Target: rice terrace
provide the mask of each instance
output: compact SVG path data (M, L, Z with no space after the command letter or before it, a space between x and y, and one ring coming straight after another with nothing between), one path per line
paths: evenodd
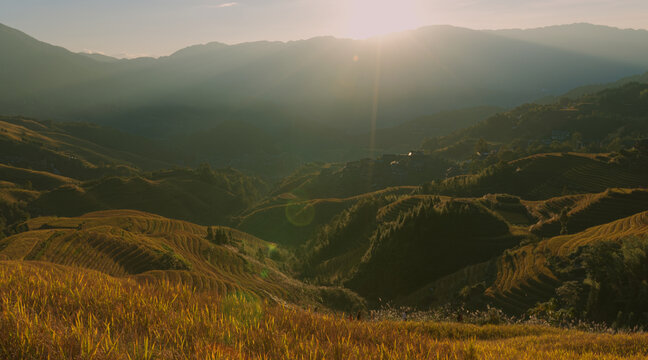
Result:
M194 0L90 2L63 0L0 2L0 360L305 359L441 359L450 360L505 359L648 359L648 3L631 0L572 1L316 0Z

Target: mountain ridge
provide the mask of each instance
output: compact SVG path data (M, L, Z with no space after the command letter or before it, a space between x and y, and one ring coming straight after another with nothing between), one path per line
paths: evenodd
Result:
M68 52L43 63L28 61L30 52L5 52L0 59L7 69L21 68L19 72L7 71L3 77L8 89L1 98L5 111L30 116L89 120L143 133L158 127L169 133L187 128L177 125L179 118L192 122L191 128L199 128L227 120L246 119L261 125L260 112L268 123L284 119L300 122L319 122L347 131L366 130L372 117L374 86L379 82L377 127L387 127L401 123L408 119L440 111L473 106L511 106L547 95L558 94L580 85L596 82L606 82L646 71L646 66L631 65L613 56L608 59L498 35L494 33L447 26L435 26L390 35L379 39L356 40L322 37L290 42L259 42L228 45L213 43L182 49L168 57L101 62ZM381 58L380 79L376 78L376 60L379 53ZM645 47L642 43L630 43L626 48ZM34 73L48 79L46 88Z

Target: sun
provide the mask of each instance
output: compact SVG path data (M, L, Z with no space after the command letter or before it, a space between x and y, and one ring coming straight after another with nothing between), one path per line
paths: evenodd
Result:
M347 36L354 38L366 38L404 30L412 29L420 26L421 10L417 4L417 0L348 0L346 3L347 21L346 28Z

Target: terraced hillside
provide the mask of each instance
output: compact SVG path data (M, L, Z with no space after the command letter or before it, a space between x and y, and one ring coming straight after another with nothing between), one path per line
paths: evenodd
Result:
M21 202L25 203L33 200L39 196L39 192L34 190L25 189L13 183L4 181L0 181L0 202L2 203L13 204Z
M199 223L206 225L213 224L225 224L228 217L239 213L257 201L265 190L265 184L255 177L247 176L233 169L213 170L206 166L196 169L176 169L136 175L129 177L108 177L96 180L83 182L73 182L48 191L44 191L35 199L29 203L29 208L34 215L78 216L91 211L117 209L132 209L150 212L166 216Z
M116 277L127 277L142 282L154 283L164 281L185 284L199 290L208 290L222 295L246 292L264 298L279 299L293 303L320 303L322 299L335 298L345 306L356 306L362 303L348 291L307 286L287 276L279 270L280 264L272 260L278 250L276 246L244 233L228 228L219 228L228 234L230 241L216 244L206 239L207 231L205 227L152 214L129 210L95 212L73 218L43 217L27 221L29 230L0 240L0 258L6 260L43 261L63 265L95 270Z
M505 193L518 196L528 200L542 200L568 194L598 193L614 187L634 188L646 186L648 182L648 156L638 153L629 153L625 155L567 153L546 153L532 156L492 166L475 175L467 175L450 178L438 183L433 182L423 186L423 192L455 196L477 197L492 193Z
M559 259L567 259L578 253L583 247L603 241L615 241L634 236L643 236L648 235L648 212L643 212L635 215L605 224L589 228L576 234L553 237L536 243L529 244L508 252L499 258L497 275L493 284L487 291L488 296L492 297L496 303L509 310L516 311L522 311L534 305L539 301L545 301L555 295L555 289L564 281L551 269L550 260L555 263Z
M168 156L166 150L145 139L134 137L114 130L93 125L78 123L59 123L45 122L19 117L0 117L0 163L57 174L77 179L86 180L107 175L130 175L138 168L148 170L172 167L170 162L159 160Z
M0 164L0 178L2 181L26 188L39 190L50 190L64 185L77 184L80 182L74 179L54 174L47 172L28 169L15 167L10 165Z
M304 245L298 254L302 276L316 282L327 284L343 284L371 300L385 299L394 300L407 296L425 284L456 271L463 267L488 260L520 242L524 235L511 232L509 224L475 199L453 199L434 196L416 195L392 199L377 197L364 199L335 217L330 223L323 226L309 242Z
M443 137L428 139L423 145L424 149L443 157L458 160L484 160L475 158L475 144L480 140L489 145L491 150L502 150L489 155L487 162L508 161L514 158L561 149L556 151L569 151L585 149L589 152L602 151L616 151L633 146L635 141L645 138L648 133L646 118L648 107L648 83L626 83L624 85L577 97L552 104L542 105L532 103L523 105L509 111L496 114L473 126L465 128Z
M567 214L566 229L568 233L577 233L590 227L607 223L631 215L648 210L648 189L625 189L613 188L597 194L589 194L564 198L551 199L540 203L532 212L542 214L538 216L541 220L530 229L535 233L545 237L559 235L561 231L560 213L564 209L568 210ZM535 205L530 202L531 208Z
M234 226L241 230L267 240L292 247L302 245L313 236L320 227L328 223L337 215L354 204L363 199L374 197L387 197L393 199L409 194L417 189L413 186L402 186L389 188L375 192L344 198L305 199L291 193L283 193L254 206L235 219Z
M379 225L370 237L370 245L355 272L345 284L350 288L369 299L387 298L394 299L408 295L431 281L452 273L470 264L480 263L500 254L503 250L515 246L521 241L522 237L512 233L509 224L478 203L467 201L445 201L432 199L423 202L411 210L402 214L397 221Z

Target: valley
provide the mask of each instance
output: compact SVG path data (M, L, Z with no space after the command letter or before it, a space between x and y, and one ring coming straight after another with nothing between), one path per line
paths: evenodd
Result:
M364 40L320 37L305 40L195 45L158 58L119 59L97 54L79 54L37 40L6 25L0 27L0 64L0 272L0 334L0 358L17 359L298 359L502 359L639 359L647 357L648 295L648 149L648 32L582 24L523 30L476 30L438 25ZM593 45L592 33L611 43L625 39L614 51Z

